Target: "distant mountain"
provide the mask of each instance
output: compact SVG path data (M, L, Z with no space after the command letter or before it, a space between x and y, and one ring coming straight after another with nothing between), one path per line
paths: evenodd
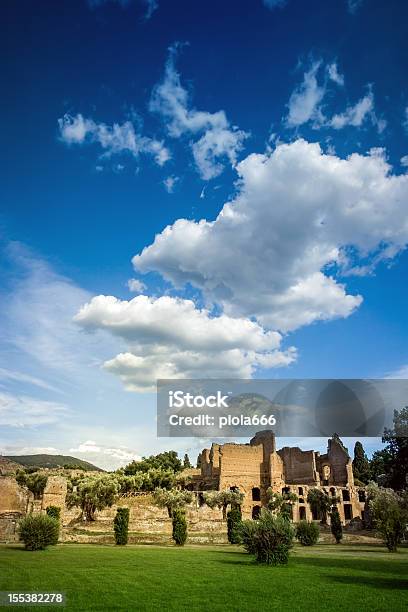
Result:
M51 468L57 468L67 466L74 466L87 471L99 471L103 472L104 470L86 461L71 456L44 454L35 454L31 455L11 456L6 456L4 458L26 467Z

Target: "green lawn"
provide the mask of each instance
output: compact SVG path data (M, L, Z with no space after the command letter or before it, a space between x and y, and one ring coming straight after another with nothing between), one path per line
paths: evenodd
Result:
M63 591L68 601L65 610L175 610L207 611L284 610L313 612L317 610L378 611L408 609L408 548L392 555L379 545L320 545L310 548L295 547L287 567L270 567L258 566L237 546L187 546L183 548L150 546L134 546L122 547L72 544L52 547L45 551L29 552L18 546L0 546L0 591Z

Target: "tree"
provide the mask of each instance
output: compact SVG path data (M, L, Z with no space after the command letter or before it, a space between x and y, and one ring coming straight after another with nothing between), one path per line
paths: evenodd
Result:
M113 476L103 476L101 477L87 477L79 481L76 491L69 491L67 494L66 503L69 508L76 506L80 507L87 521L94 521L96 512L112 506L116 500L119 490L119 485L117 479Z
M204 493L204 500L207 505L211 508L217 507L221 509L222 507L223 520L226 520L228 506L234 507L241 506L244 498L244 494L238 491L224 490L226 491Z
M286 564L288 561L290 548L293 546L294 529L289 521L284 516L272 514L269 510L262 509L260 518L256 521L252 521L253 525L249 530L246 524L250 521L244 521L243 531L246 535L247 540L244 544L247 551L255 554L256 560L260 563L264 563L270 565L275 565Z
M44 473L36 472L28 474L23 470L18 470L16 476L16 480L20 486L24 486L30 490L34 495L34 499L40 499L44 492L47 482L47 477Z
M297 501L298 498L296 494L290 492L286 492L282 494L277 493L273 491L270 486L267 491L267 507L272 513L279 514L289 519L293 518L292 517L292 511L293 503Z
M152 469L167 471L171 471L175 473L182 471L183 465L178 456L176 451L167 451L156 455L152 455L149 457L143 457L141 461L133 461L124 468L124 473L127 475L133 475L139 472L147 472Z
M374 526L383 538L387 547L390 552L395 552L398 546L401 542L406 531L408 523L408 490L400 494L391 489L383 488L373 483L367 487L369 498L369 507L372 514L372 518Z
M187 504L191 503L194 495L189 491L184 491L177 489L168 490L160 489L156 489L154 493L154 502L157 506L162 508L166 507L170 518L172 518L172 537L177 545L184 545L187 538L187 523L185 513L185 508Z
M354 448L354 458L352 464L354 478L364 484L368 483L370 479L370 464L367 457L361 442L357 441Z
M390 452L387 448L385 448L374 452L370 462L370 469L371 479L375 482L383 486L389 485L390 483L391 468L392 462L392 456Z
M340 543L343 536L343 531L339 513L337 507L333 506L330 514L331 524L331 532L334 537L336 541L336 544Z
M327 514L331 507L333 503L333 498L330 498L328 494L320 489L314 488L309 490L307 497L307 501L310 506L312 511L316 516L320 518L322 524L327 524Z
M240 543L240 528L242 520L242 516L240 507L236 506L230 510L227 514L227 533L228 541L233 544L237 544Z
M189 491L185 491L174 488L169 490L166 490L158 487L154 492L153 496L154 502L158 507L167 508L169 517L172 517L174 510L182 508L193 501L193 493Z
M390 456L390 460L388 465L390 486L395 490L402 490L407 486L408 482L408 406L399 412L394 409L393 425L392 429L385 429L382 441L387 444L386 448Z
M189 458L188 454L186 453L184 456L183 464L183 468L185 469L189 469L192 468L192 465Z
M117 545L126 545L128 542L128 536L129 516L130 512L128 507L118 507L114 520L114 529L115 541Z

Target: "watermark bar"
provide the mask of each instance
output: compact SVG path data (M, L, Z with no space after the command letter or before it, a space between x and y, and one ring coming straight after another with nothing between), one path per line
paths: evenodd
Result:
M277 436L300 437L326 437L335 434L346 437L381 437L385 428L392 428L394 410L399 411L408 404L408 380L396 379L274 379L270 380L204 379L162 379L157 381L157 433L159 437L248 437L263 429L273 430ZM408 430L397 432L401 437L408 436Z

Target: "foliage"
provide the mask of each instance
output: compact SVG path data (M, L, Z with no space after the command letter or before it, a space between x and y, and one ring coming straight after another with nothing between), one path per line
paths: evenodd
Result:
M165 472L170 471L174 473L182 471L183 465L178 456L176 451L168 451L147 457L143 457L141 461L133 461L123 469L126 475L133 475L139 472L147 472L151 470L160 470Z
M276 493L269 487L267 491L267 507L272 513L279 514L288 518L292 518L292 507L293 503L297 501L298 498L296 494L290 492L286 492L282 494Z
M260 563L264 563L270 565L280 565L288 562L290 548L293 546L294 530L291 524L285 516L272 514L270 510L262 509L260 518L254 522L251 547L255 552L256 560Z
M232 544L236 544L240 543L240 527L242 520L242 516L241 512L240 507L237 506L232 508L227 514L227 529L228 541Z
M54 545L58 543L59 529L59 524L58 520L45 514L30 514L21 520L19 524L19 530L20 540L24 542L26 550L44 550L48 545Z
M329 496L326 492L320 489L315 488L308 490L307 501L310 506L312 511L320 518L322 524L327 524L327 514L331 507L333 503L334 499Z
M115 474L119 487L120 494L136 491L153 491L157 488L161 488L170 489L176 484L176 474L171 470L165 470L156 468L152 468L145 472L137 472L133 475L124 475L120 473Z
M61 508L56 506L51 505L46 508L46 514L52 518L54 518L59 521L60 520Z
M389 478L389 485L395 490L403 490L408 484L408 406L399 412L394 409L393 425L393 429L385 429L382 441L387 444L386 449L389 454L389 461L387 467Z
M256 552L254 535L257 528L258 521L250 520L245 520L240 523L239 532L240 542L244 547L247 553L254 555Z
M343 530L338 510L336 506L333 506L330 514L331 524L331 532L335 539L337 544L339 544L343 536Z
M154 492L153 498L156 505L162 508L167 508L169 516L171 518L175 510L182 509L193 500L193 493L189 491L181 490L175 488L168 490L160 488L157 488Z
M117 545L126 545L128 541L129 513L130 514L129 508L123 507L118 507L114 520L114 529L115 541Z
M172 510L172 537L176 545L183 546L187 539L187 524L185 512L185 509L180 507Z
M44 492L47 482L47 477L44 473L38 472L31 473L27 474L25 470L18 470L16 474L16 480L20 486L24 486L28 488L34 495L34 499L40 499Z
M80 507L87 521L94 521L96 511L101 510L107 507L111 507L115 501L119 492L119 485L117 479L113 476L108 475L99 477L87 477L79 481L76 491L68 491L66 501L68 508L76 506Z
M389 483L391 472L392 456L390 452L386 447L373 453L370 463L370 471L371 479L378 484L385 486Z
M226 490L222 491L208 492L204 493L204 500L207 505L211 508L222 508L223 514L223 519L226 520L227 509L230 504L232 508L241 506L244 498L244 494L237 491Z
M382 488L372 482L367 488L369 497L369 506L371 513L374 526L383 538L387 547L390 552L395 552L402 540L406 531L408 523L408 490L400 494L390 489Z
M184 456L183 465L183 469L188 469L193 467L190 461L188 454L186 453Z
M370 479L370 464L365 452L363 446L361 442L357 441L354 448L354 458L352 464L354 478L364 484L368 483Z
M296 537L299 541L301 545L306 546L311 546L317 543L320 533L318 525L312 521L313 522L309 522L305 520L301 520L296 527Z

